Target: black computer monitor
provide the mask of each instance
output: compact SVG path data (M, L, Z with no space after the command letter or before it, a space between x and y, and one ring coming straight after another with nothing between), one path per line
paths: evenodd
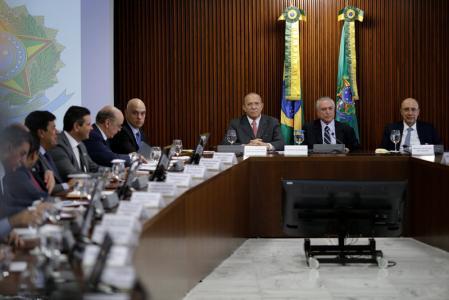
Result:
M206 147L210 134L208 133L203 133L199 135L199 140L197 145L192 155L191 159L191 163L194 164L199 164L199 162L203 154L204 148Z
M283 194L282 202L283 232L290 236L309 238L326 237L339 237L339 246L344 247L344 239L348 237L396 237L402 233L404 209L407 185L407 181L350 181L328 180L282 180ZM372 255L382 255L379 251L374 251ZM308 253L306 248L306 255L314 255ZM374 238L370 242L374 243Z
M155 170L151 175L149 179L149 181L164 181L166 177L166 172L169 166L170 161L172 154L173 156L173 151L169 149L167 154L164 150L159 160Z

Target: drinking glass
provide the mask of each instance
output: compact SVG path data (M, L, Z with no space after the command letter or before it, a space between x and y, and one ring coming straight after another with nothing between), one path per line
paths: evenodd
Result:
M13 253L11 247L8 245L1 244L3 245L0 245L0 280L5 277L9 276L9 270L10 264L13 258Z
M304 130L294 130L294 141L295 145L300 145L304 140Z
M237 141L237 137L236 130L232 129L229 129L227 132L226 136L227 142L231 144L231 145L235 143Z
M157 163L159 160L161 156L161 148L157 146L155 146L151 148L151 154L150 158L153 163Z
M113 160L112 161L112 173L115 179L116 178L117 180L121 180L124 178L125 168L125 160L119 159L115 159Z
M400 152L397 149L397 145L400 141L401 137L400 130L392 130L390 134L390 140L395 144L395 148L393 152L398 153L396 152Z
M183 148L182 143L183 142L179 139L174 139L172 144L174 147L175 153L177 157L181 154Z

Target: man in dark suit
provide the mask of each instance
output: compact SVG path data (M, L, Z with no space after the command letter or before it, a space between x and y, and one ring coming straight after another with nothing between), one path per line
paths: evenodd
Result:
M4 178L4 182L8 187L9 194L14 198L14 206L26 208L32 205L34 201L41 199L45 199L52 190L54 186L54 181L48 186L48 191L42 188L35 176L31 171L32 168L38 159L39 143L35 138L30 136L30 147L26 158L22 161L22 165L15 170L8 173Z
M71 106L67 111L64 116L63 122L64 130L62 133L58 134L57 145L49 151L50 154L54 162L63 181L68 181L68 174L91 172L96 172L98 169L98 165L94 162L92 160L88 154L85 145L81 142L89 138L89 134L92 129L90 112L87 108L76 106Z
M5 175L16 170L22 163L25 159L28 153L30 145L30 136L26 129L23 125L14 124L3 129L0 133L0 162L0 241L10 234L12 228L17 227L26 226L34 224L39 224L42 220L42 215L48 205L47 203L37 206L35 211L28 210L14 204L15 199L10 195L8 186L4 181Z
M284 142L280 132L279 121L272 117L262 114L263 107L264 105L261 97L255 93L249 93L244 97L244 101L242 108L245 113L242 117L231 120L227 130L233 129L236 131L237 137L236 143L254 146L266 146L270 150L283 150L284 146ZM229 144L225 136L221 144Z
M387 125L384 130L381 147L390 150L395 150L395 145L390 138L390 134L392 130L397 130L401 133L400 150L410 147L413 145L434 144L443 144L436 130L431 124L423 122L417 120L420 112L417 100L412 98L407 98L402 101L400 111L403 121L398 122Z
M126 120L123 125L122 130L117 133L110 141L110 146L112 151L116 153L125 154L129 154L134 152L138 152L142 145L145 141L143 133L142 128L145 122L146 113L146 109L145 105L143 101L137 98L132 98L134 99L129 100L125 111L125 118Z
M32 136L38 140L40 145L38 153L39 157L32 169L33 174L41 185L41 187L47 190L54 180L55 184L52 193L57 194L61 192L67 191L74 185L74 180L70 180L66 182L63 181L53 160L48 151L56 146L57 142L57 134L55 121L56 117L51 112L45 111L32 111L25 119L25 124L29 129Z
M355 150L359 148L359 143L355 135L354 129L348 125L335 120L335 101L329 97L321 97L316 102L316 112L318 119L317 119L303 127L305 133L304 134L305 138L303 144L308 145L309 149L315 144L344 144L348 150Z
M108 167L112 166L111 161L115 159L123 159L128 166L130 162L130 155L126 154L118 154L113 152L110 147L108 139L112 138L121 130L124 119L122 112L117 108L108 105L102 108L98 113L96 117L96 124L93 125L93 129L90 133L89 137L84 143L89 154L93 161L99 165Z

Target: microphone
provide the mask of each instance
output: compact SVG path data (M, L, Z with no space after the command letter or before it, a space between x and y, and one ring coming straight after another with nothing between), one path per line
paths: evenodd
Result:
M336 137L335 133L333 131L331 134L335 139L337 143L337 144L341 144L345 145L345 143L344 143Z

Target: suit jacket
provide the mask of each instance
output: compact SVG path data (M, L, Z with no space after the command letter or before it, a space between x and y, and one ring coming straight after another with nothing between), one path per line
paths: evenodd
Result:
M62 180L66 182L69 174L79 173L83 173L84 171L78 164L76 158L69 141L62 131L58 136L58 143L54 148L49 151L49 153L52 157L55 163L60 175ZM96 172L98 169L98 165L94 162L92 160L88 154L85 146L82 142L79 144L80 152L80 159L84 166L86 166L87 172Z
M249 143L251 139L260 138L264 143L269 143L273 146L275 150L283 150L284 146L284 141L280 133L280 128L278 120L272 117L266 115L262 115L259 124L257 134L258 135L254 136L252 128L250 124L246 115L243 115L242 117L231 120L228 129L232 129L236 130L237 136L236 144L245 144ZM227 141L225 136L221 144L229 144Z
M8 184L6 184L5 179L6 175L0 173L0 179L2 182L2 188L0 188L0 226L3 228L0 228L0 232L2 236L9 234L10 228L8 221L4 219L16 213L20 212L23 208L19 206L10 206L14 203L14 199L11 195L9 191ZM4 167L0 160L0 168Z
M39 152L39 158L35 165L33 167L32 172L35 177L38 181L42 188L46 190L46 186L44 177L45 175L45 171L49 170L53 171L54 176L55 180L55 186L52 192L52 194L56 194L65 191L65 190L62 184L64 183L64 182L59 174L59 171L52 168L46 157Z
M360 146L355 134L354 129L348 125L344 123L339 122L335 120L335 124L336 144L343 144L352 151L358 149ZM307 124L303 127L304 131L305 138L303 144L309 146L307 147L312 148L314 144L323 144L322 129L320 119L317 119L312 122Z
M111 161L115 159L121 159L125 160L127 166L130 162L130 156L126 154L118 154L113 152L110 147L108 141L104 140L99 128L94 123L93 129L90 133L89 139L88 139L83 142L85 145L89 155L95 163L102 166L111 167L112 165Z
M35 200L39 200L41 198L46 198L48 195L48 193L40 187L38 188L33 184L31 176L31 172L25 167L21 166L14 171L7 174L4 179L4 183L6 183L8 191L11 197L7 202L8 206L25 208L32 205Z
M138 151L139 147L136 141L135 137L129 124L125 121L123 126L121 130L110 140L110 147L113 152L121 154L127 154ZM140 128L140 134L142 138L142 142L145 142L143 132Z
M429 123L418 121L416 123L417 134L421 144L442 144L442 141L434 127ZM393 123L387 125L384 130L381 147L390 150L394 150L394 143L390 139L390 134L392 130L399 130L401 134L404 128L403 120L399 122Z

